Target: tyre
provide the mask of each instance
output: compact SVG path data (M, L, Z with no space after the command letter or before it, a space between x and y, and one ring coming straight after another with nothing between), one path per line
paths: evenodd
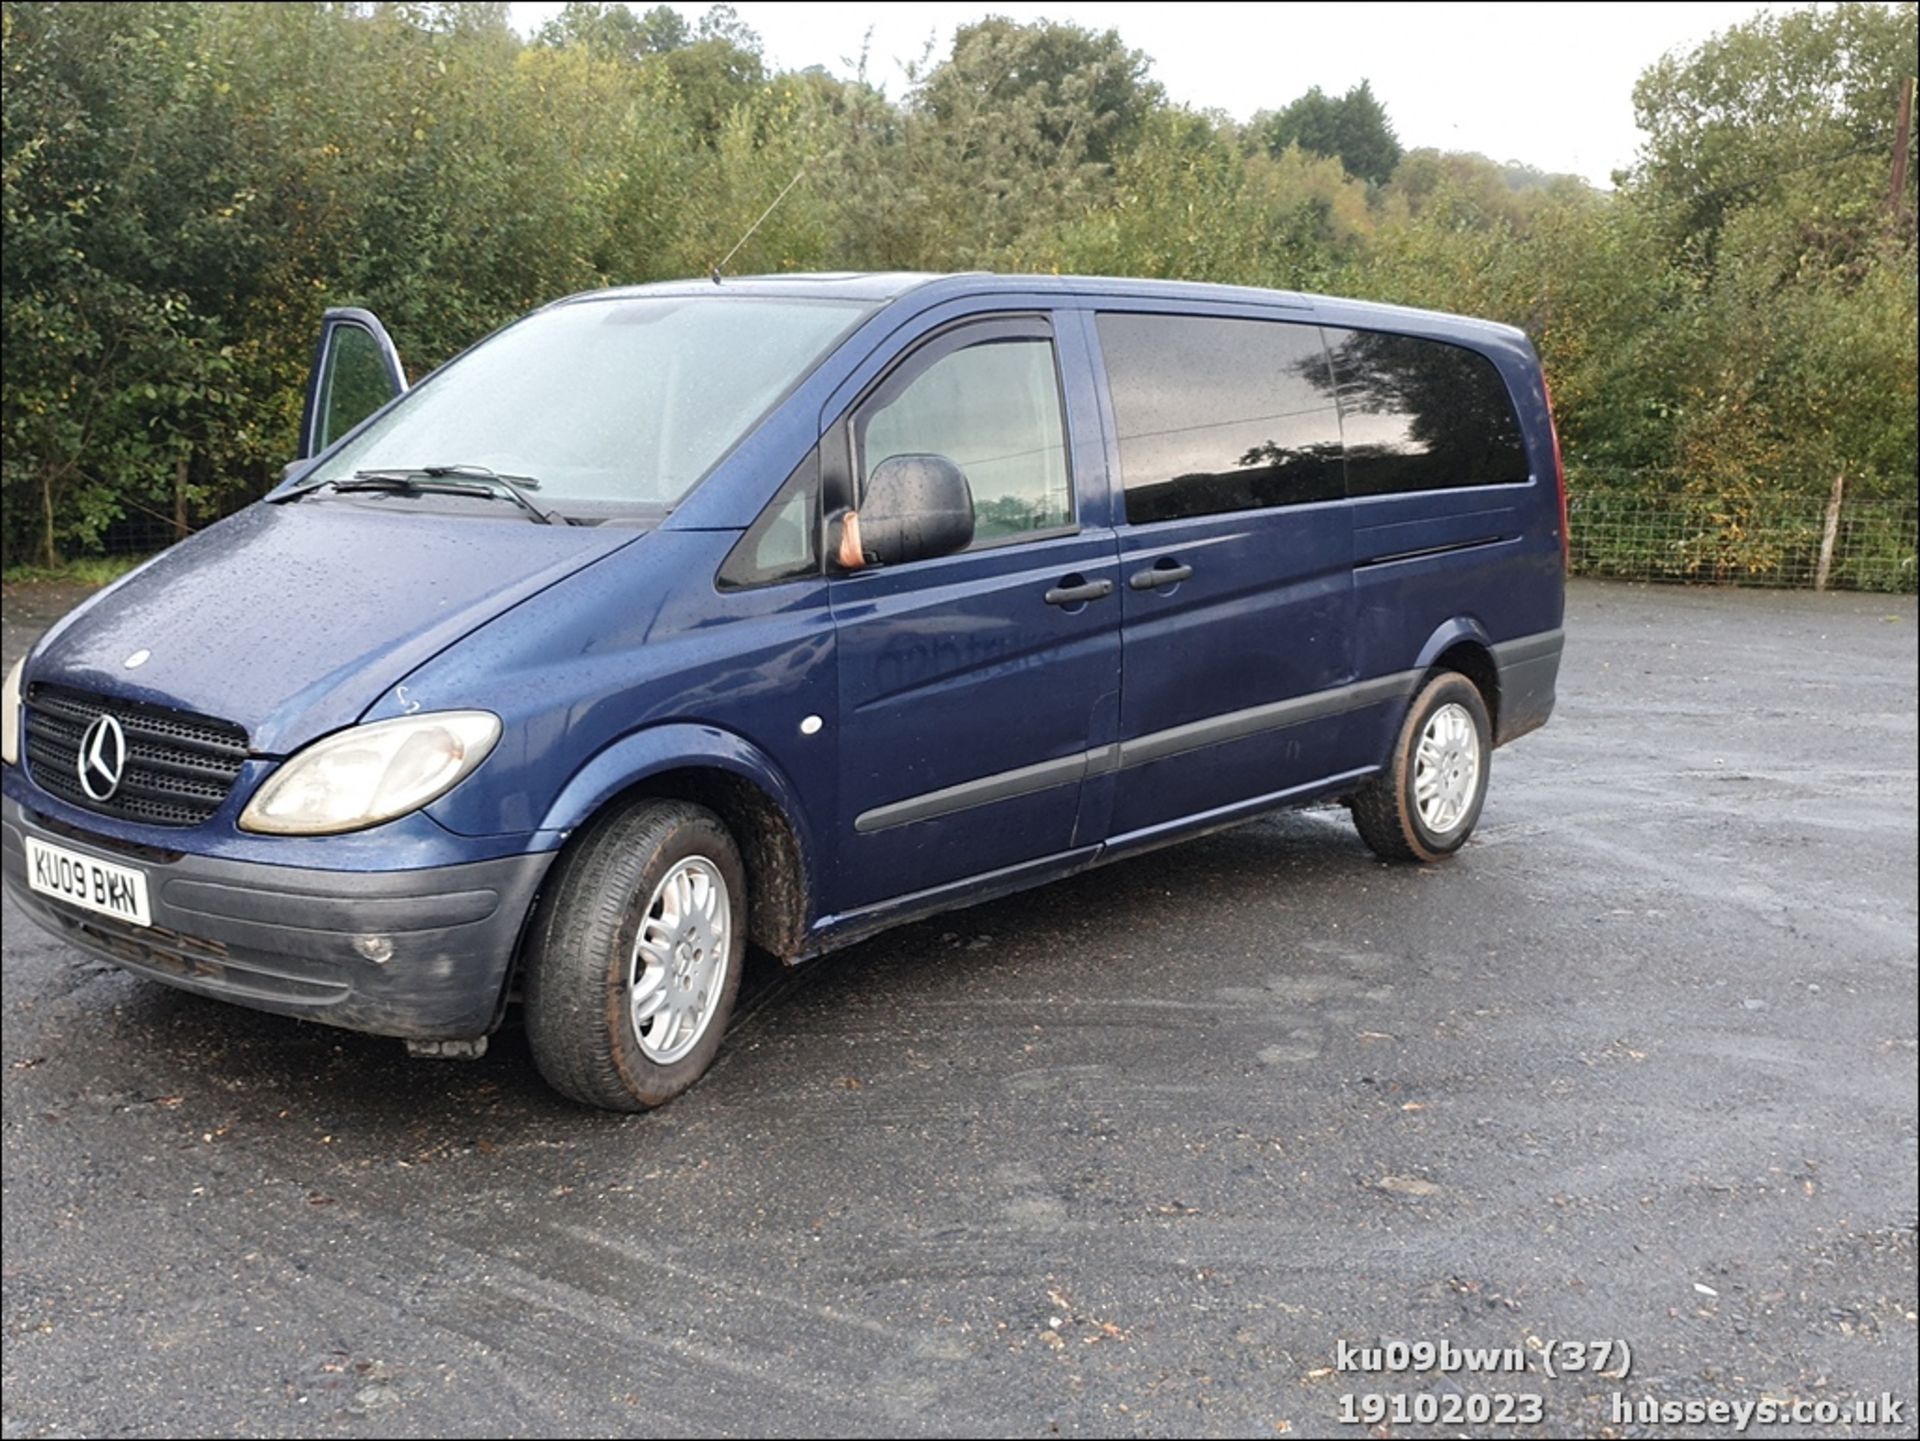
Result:
M1385 770L1364 784L1351 799L1352 814L1361 837L1375 853L1387 860L1431 862L1452 854L1464 844L1477 822L1487 789L1492 730L1485 702L1475 684L1457 672L1438 674L1416 694Z
M614 1110L639 1111L659 1106L685 1090L707 1069L721 1043L740 985L745 946L746 881L737 845L716 816L700 806L678 801L642 801L597 822L558 863L530 938L525 967L526 1027L535 1064L549 1085L578 1102Z

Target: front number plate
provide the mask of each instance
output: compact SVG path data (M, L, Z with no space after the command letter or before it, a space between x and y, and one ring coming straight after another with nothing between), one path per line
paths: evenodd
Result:
M28 882L32 890L74 905L143 927L151 925L146 873L27 837L25 841Z

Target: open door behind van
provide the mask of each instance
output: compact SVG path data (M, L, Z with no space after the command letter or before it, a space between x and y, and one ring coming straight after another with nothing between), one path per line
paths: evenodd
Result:
M345 307L327 309L307 386L300 433L300 461L316 455L409 387L393 341L379 319L366 309Z

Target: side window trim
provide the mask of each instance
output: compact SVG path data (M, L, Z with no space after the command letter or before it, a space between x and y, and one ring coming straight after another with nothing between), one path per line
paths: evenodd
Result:
M1072 450L1072 434L1060 343L1053 318L1045 312L1018 311L969 315L954 319L915 338L856 394L822 435L820 483L822 517L857 504L864 465L855 431L864 412L893 400L939 360L975 345L1011 340L1045 340L1049 345L1055 385L1070 516L1065 524L977 542L962 554L975 554L1018 544L1078 534L1082 528L1080 500Z

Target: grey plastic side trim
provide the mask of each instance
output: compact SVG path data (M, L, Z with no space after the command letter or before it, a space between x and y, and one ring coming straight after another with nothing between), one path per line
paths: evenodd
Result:
M868 833L1080 781L1086 775L1093 752L1083 752L986 776L895 802L862 813L855 821L855 832Z
M1317 720L1410 694L1420 672L1405 671L1304 696L1223 714L1121 742L1121 767L1125 768L1263 732Z
M925 820L1051 788L1267 731L1309 722L1411 694L1420 672L1405 671L1292 699L1231 712L1117 743L971 780L872 809L856 817L855 831L863 834Z
M1560 655L1564 647L1564 630L1555 629L1495 644L1490 648L1497 665L1502 668L1552 656Z

